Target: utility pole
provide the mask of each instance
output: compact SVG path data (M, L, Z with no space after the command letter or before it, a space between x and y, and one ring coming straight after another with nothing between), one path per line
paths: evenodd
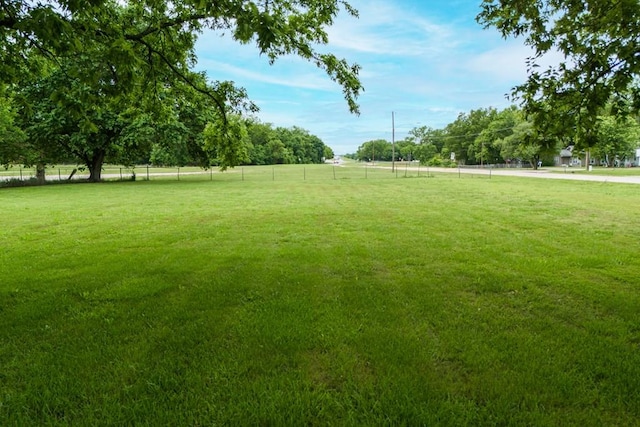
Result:
M395 170L395 126L394 117L394 113L392 110L392 174Z

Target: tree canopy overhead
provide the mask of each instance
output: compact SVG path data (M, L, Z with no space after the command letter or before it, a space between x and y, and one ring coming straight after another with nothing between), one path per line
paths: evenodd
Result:
M572 126L563 128L569 132L573 126L588 146L599 113L608 101L616 98L620 110L631 101L638 103L638 97L632 90L640 71L640 2L633 0L547 0L532 1L512 0L483 0L478 21L488 27L492 26L498 29L504 37L523 37L526 44L532 47L535 53L528 61L528 80L514 89L514 94L521 96L527 112L534 113L538 125L551 121L565 122L567 116L572 117ZM542 71L539 64L542 57L551 52L560 52L565 59L556 65ZM559 133L564 129L555 129Z
M326 44L328 40L326 29L342 10L355 16L357 12L344 0L177 0L169 3L164 0L58 0L43 2L35 2L28 0L1 0L0 8L0 81L4 83L17 81L31 72L34 55L43 56L58 64L64 64L64 58L80 58L90 49L93 65L109 70L109 78L102 82L105 87L116 83L132 85L139 84L165 84L167 76L192 84L195 89L209 95L223 112L228 107L243 109L255 109L254 105L246 101L246 93L231 82L217 82L208 86L192 79L189 71L195 62L194 44L198 33L206 29L225 32L241 43L255 43L258 51L272 62L282 55L293 54L306 59L325 71L329 77L341 86L350 111L358 113L357 98L362 89L358 76L359 66L350 64L332 54L318 52L317 46ZM95 78L95 68L87 67L81 72L76 68L74 77L90 81Z

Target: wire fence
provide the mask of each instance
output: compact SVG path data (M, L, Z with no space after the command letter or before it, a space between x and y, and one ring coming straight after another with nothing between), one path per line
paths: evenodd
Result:
M102 169L102 181L136 181L167 180L190 181L198 180L243 181L296 181L364 179L428 178L441 173L457 173L459 177L492 177L493 165L487 165L482 168L461 166L454 168L442 168L425 166L415 162L390 162L386 163L365 163L298 165L243 166L221 171L215 167L205 170L198 167L157 167L144 165L132 167L108 165ZM89 171L70 164L45 168L45 179L50 182L61 181L80 181L89 179ZM36 181L36 169L17 166L0 169L0 184L7 185L12 181L18 184Z
M89 172L87 169L71 165L62 165L45 168L45 179L48 181L81 180L85 180L89 178ZM37 171L35 167L29 168L15 165L0 169L0 180L8 181L13 180L26 181L37 179ZM119 180L131 179L137 173L135 168L120 166L106 166L102 171L102 176L111 179L121 179Z

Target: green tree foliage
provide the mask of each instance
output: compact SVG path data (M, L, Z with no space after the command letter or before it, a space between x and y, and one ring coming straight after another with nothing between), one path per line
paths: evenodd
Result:
M442 155L449 159L449 153L443 153L446 137L446 133L444 129L435 129L425 126L421 126L410 130L408 139L415 144L413 151L413 157L424 164L441 166L443 163Z
M514 89L514 94L521 97L527 114L532 114L536 127L548 134L552 133L559 136L575 133L578 144L584 147L594 146L596 138L597 119L606 103L614 97L620 101L629 100L629 91L637 92L633 85L640 72L640 62L638 58L640 26L640 2L633 0L543 0L534 2L517 0L484 0L478 20L486 26L496 27L504 37L523 37L526 44L534 48L534 56L528 59L528 80ZM565 59L557 65L541 71L540 62L545 54L560 52ZM621 101L617 107L629 104ZM633 98L638 103L637 93Z
M492 108L472 110L468 113L462 113L443 129L433 129L425 126L417 127L411 130L407 139L396 143L396 158L408 160L410 156L424 164L435 166L446 166L451 164L450 153L454 151L457 161L463 164L505 164L513 166L530 165L536 170L540 161L550 165L563 147L573 146L575 134L570 132L562 134L547 130L567 124L562 122L548 124L541 128L535 125L535 117L514 105L503 110L499 110ZM606 107L598 118L590 146L591 154L598 159L606 161L611 167L625 159L631 158L640 138L640 125L635 117L627 116L618 116L613 113L615 109L613 101ZM371 161L375 156L375 160L391 161L391 143L384 140L376 140L363 143L351 157L360 160ZM587 152L578 147L578 151Z
M500 141L510 136L514 133L515 126L524 120L520 111L514 106L498 112L491 111L490 116L491 118L484 129L482 129L476 137L471 147L468 151L473 153L475 162L483 164L501 163L507 159L502 154Z
M324 159L333 157L333 151L323 143L320 138L299 127L286 128L280 127L275 128L270 124L262 123L256 120L247 120L247 127L250 141L248 150L249 156L248 163L253 165L302 163L307 164L322 163ZM332 155L327 158L326 154Z
M356 155L356 159L369 162L382 161L392 161L393 147L391 142L381 139L368 141L359 146Z
M335 154L333 150L328 146L325 145L323 149L323 160L336 158L335 157Z
M444 147L444 152L454 152L456 156L456 160L463 164L481 164L483 152L481 146L476 146L475 141L482 131L488 128L491 122L496 119L498 113L495 108L482 109L472 110L468 113L463 113L459 114L455 121L445 127L446 137Z
M237 136L240 129L236 119L226 119L241 113L258 111L243 89L228 81L208 81L203 75L191 71L195 61L194 44L198 33L206 29L228 34L240 43L255 43L259 52L273 62L282 56L293 54L308 60L324 71L341 86L350 111L358 113L356 99L362 89L358 76L359 67L315 49L328 42L326 29L342 9L356 16L356 11L343 0L310 0L247 2L237 0L205 1L183 0L168 2L157 0L127 1L99 0L60 0L46 3L19 0L0 3L0 84L10 84L23 95L23 126L28 127L29 153L36 155L38 165L72 156L90 170L91 180L99 180L104 159L128 163L144 158L159 163L195 161L205 167L211 164L210 154L214 152L222 167L231 167L246 157L244 151L232 155L231 148L246 149L237 141L221 142L216 138ZM314 161L323 156L324 146L320 140L312 141L313 148L301 147L299 153L292 147L280 150L274 138L271 154L281 162L293 162L296 158ZM202 132L206 123L213 123L220 129L214 132L209 125L205 138ZM218 111L214 113L201 101L202 96ZM8 146L0 150L10 153Z
M507 164L512 166L531 165L534 169L538 169L539 162L543 162L551 163L560 150L562 146L559 139L542 135L534 126L532 121L528 120L522 120L517 122L510 133L506 136L495 141L494 145L499 148L500 154Z
M530 121L520 120L514 127L511 133L495 141L495 146L500 150L500 154L505 161L510 165L514 165L521 161L529 162L537 169L541 147L535 143L533 125Z
M232 0L181 0L170 2L159 0L118 1L112 0L58 0L44 3L25 0L0 2L0 63L2 80L13 82L29 74L33 55L41 55L57 63L72 59L79 62L87 59L87 67L77 67L74 77L93 84L104 72L105 63L111 75L109 82L117 81L131 87L143 83L149 87L165 84L167 76L186 82L198 90L209 95L223 114L228 107L253 107L246 99L245 91L230 82L217 82L205 86L192 77L190 68L195 62L194 44L198 33L206 29L228 34L240 43L255 43L258 51L272 62L284 55L297 55L311 62L326 72L330 78L340 84L351 111L358 112L356 99L362 89L358 76L359 67L328 53L319 53L315 47L328 43L327 28L342 9L353 15L358 14L345 0L274 0L263 2Z
M137 162L166 166L174 166L197 165L203 167L211 166L212 162L205 150L203 132L206 125L216 121L216 109L207 97L186 84L177 84L176 86L162 88L158 95L158 100L152 100L151 110L156 112L157 120L154 124L155 138L147 160Z
M249 164L260 165L272 164L272 160L268 155L266 148L269 141L272 137L273 131L272 125L259 122L258 120L247 120L247 128L250 140L249 148Z
M423 163L435 166L443 166L451 164L450 153L455 152L456 161L466 164L503 164L518 165L524 163L537 167L539 159L553 158L562 145L563 140L535 129L531 120L527 120L523 111L515 106L499 111L493 108L472 110L468 113L463 113L443 129L434 129L424 126L412 129L409 133L409 140L416 145L412 148L414 157Z
M41 77L23 82L13 88L14 104L19 105L19 124L27 136L19 151L14 150L13 155L6 161L38 166L38 170L44 172L44 165L64 161L75 162L85 166L90 172L90 179L96 181L101 179L101 169L105 161L124 164L145 163L180 165L186 164L211 165L209 158L204 151L202 134L206 124L214 120L216 110L206 96L196 91L188 84L177 82L172 86L160 86L150 93L139 88L130 91L124 90L119 91L115 82L108 95L98 90L81 80L74 78L57 67L50 67L41 72ZM56 91L60 87L64 87L66 91ZM73 69L73 63L65 69Z
M411 138L408 138L395 142L396 147L395 148L395 159L401 161L409 161L415 158L416 145Z
M440 153L444 146L444 140L445 134L444 130L440 129L434 129L430 127L426 126L421 126L412 129L409 133L409 139L413 142L418 145L432 145L433 149L436 153Z
M51 87L57 87L62 84L58 75L47 75L41 70L42 75L34 75L33 79L13 90L14 104L17 110L16 121L17 125L24 131L25 137L18 150L14 150L11 156L6 158L7 163L19 163L29 167L36 166L36 175L39 181L44 181L45 165L69 159L69 151L63 148L69 145L73 130L78 127L79 122L70 118L70 109L63 108L50 97Z
M135 91L117 93L114 87L109 95L98 90L83 81L72 77L57 67L38 79L24 82L15 89L16 99L21 105L21 126L27 134L27 144L23 145L22 154L44 171L44 165L71 159L87 167L92 181L100 181L103 163L107 160L124 164L132 164L142 153L149 152L153 143L161 140L158 130L166 126L162 121L158 110L150 108L143 93ZM25 159L13 158L24 163L28 163ZM66 91L57 91L58 87L64 87Z
M640 139L640 127L635 119L631 117L617 117L609 115L605 115L598 118L597 127L597 141L591 152L592 156L601 159L608 167L619 166L621 161L625 159L633 158L634 150L638 147Z
M19 163L30 163L30 160L23 157L26 136L22 129L16 123L16 113L12 99L5 96L0 96L0 164L6 167L18 160Z
M225 118L219 117L217 122L208 123L204 130L204 144L205 150L211 160L220 166L223 171L230 167L235 167L248 161L248 151L249 137L245 123L240 116L234 115ZM223 120L227 122L224 126L222 123Z
M425 164L430 164L433 159L440 154L436 150L436 148L434 144L430 142L426 142L423 144L417 145L414 151L414 157L422 163Z
M279 137L275 136L269 140L266 147L267 157L269 158L270 164L291 164L295 163L292 151L288 148L285 145Z
M280 127L275 129L278 138L290 152L294 163L314 164L322 163L324 155L324 144L321 139L305 130L298 127L293 127L289 129Z

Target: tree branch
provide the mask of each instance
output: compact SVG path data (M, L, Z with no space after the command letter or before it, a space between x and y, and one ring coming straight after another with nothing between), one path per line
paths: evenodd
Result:
M150 27L145 30L135 34L124 34L125 39L135 41L140 41L145 37L149 35L171 27L178 26L189 22L198 21L208 18L205 14L193 14L166 21L156 26Z
M222 115L225 125L227 124L226 109L223 101L222 101L210 91L203 89L197 85L183 73L170 61L161 53L143 39L139 39L135 41L142 43L147 48L149 52L157 55L171 70L171 71L189 86L198 92L212 99L216 104Z

